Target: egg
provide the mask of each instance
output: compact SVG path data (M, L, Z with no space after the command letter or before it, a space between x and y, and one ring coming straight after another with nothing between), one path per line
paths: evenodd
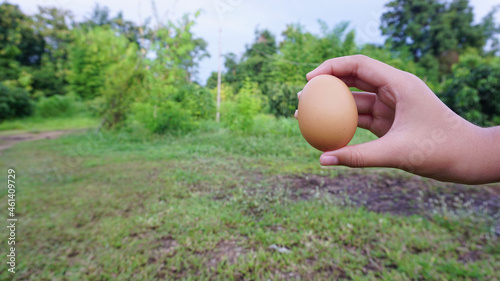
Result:
M308 143L315 148L321 151L329 151L338 149L347 145L353 137L357 127L358 119L358 114L356 105L352 93L345 83L335 76L329 75L319 75L310 80L303 89L299 100L297 116L299 127L303 136Z

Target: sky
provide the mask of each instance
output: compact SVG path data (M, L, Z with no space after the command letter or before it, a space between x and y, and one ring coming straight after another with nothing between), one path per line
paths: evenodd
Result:
M384 4L390 1L358 0L360 1L281 0L154 0L159 18L163 23L169 19L174 20L187 13L193 14L198 10L202 11L193 28L195 35L204 39L208 42L208 51L211 57L202 60L196 81L204 84L212 71L216 71L218 64L218 41L219 29L222 30L221 50L223 54L233 52L239 56L245 51L245 45L253 43L256 28L269 30L277 37L278 43L287 24L294 23L300 23L309 31L313 33L319 33L318 19L324 20L331 28L342 21L350 21L350 28L356 31L357 43L383 43L384 39L379 30L380 18L384 10ZM109 8L112 17L122 10L125 19L140 23L151 17L151 24L157 23L153 15L152 1L130 0L101 0L97 1L81 0L10 0L6 2L19 5L22 11L27 14L32 15L38 11L37 6L53 6L72 11L77 21L89 16L96 3ZM470 4L474 7L475 21L479 22L499 0L470 0ZM496 16L496 20L500 23L500 11Z

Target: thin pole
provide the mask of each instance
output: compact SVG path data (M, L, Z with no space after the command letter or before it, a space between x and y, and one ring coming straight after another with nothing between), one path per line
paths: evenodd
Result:
M222 30L223 29L219 28L219 35L218 42L219 48L218 67L218 71L217 90L217 103L216 122L219 123L220 121L220 113L221 93L221 68L222 64L221 51L221 42Z

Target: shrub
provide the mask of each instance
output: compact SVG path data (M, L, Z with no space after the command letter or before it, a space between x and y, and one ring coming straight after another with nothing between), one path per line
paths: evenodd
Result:
M267 94L269 98L269 102L270 112L276 116L287 117L293 116L294 113L297 107L298 102L297 93L302 89L304 85L299 85L283 83L267 83L265 86Z
M185 132L193 130L196 126L196 122L189 111L181 107L180 103L169 100L160 104L138 103L133 104L130 122L138 122L151 132L161 134L168 133L166 132L174 133Z
M182 108L188 108L191 112L192 116L197 120L211 118L215 117L215 102L209 90L206 88L193 83L192 83L181 86L175 93L174 100L182 104Z
M36 104L36 115L42 117L46 118L51 117L62 117L71 116L76 114L82 110L81 102L78 97L71 95L62 96L60 95L56 95L49 97L42 97Z
M500 115L500 77L500 68L498 59L489 60L471 52L460 57L460 62L453 66L453 70L451 76L447 79L441 95L446 104L459 114L470 121L482 125L494 125Z
M0 83L0 121L8 119L27 116L32 115L33 111L33 107L28 93L26 90L19 88L9 88L4 85Z
M250 132L252 129L254 123L254 119L261 110L264 98L259 89L257 83L252 82L247 78L242 88L235 97L233 101L225 102L224 106L221 113L222 114L221 119L231 130L235 131Z

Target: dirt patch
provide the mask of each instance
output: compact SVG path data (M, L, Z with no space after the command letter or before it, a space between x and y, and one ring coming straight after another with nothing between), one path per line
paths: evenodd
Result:
M363 173L350 172L333 177L310 174L306 174L298 176L278 176L271 181L271 187L287 191L289 197L295 200L307 200L315 197L327 195L346 204L357 206L362 206L371 211L382 213L390 213L398 215L405 215L422 214L422 210L432 210L436 209L457 210L465 212L482 212L493 216L500 212L500 185L496 184L477 186L473 186L440 182L416 176L394 178L374 172L369 174Z
M72 132L72 130L61 130L57 131L52 131L37 133L27 133L11 135L4 136L0 136L0 156L2 151L7 149L11 147L17 143L24 141L28 141L46 139L53 139L57 138L66 133Z
M232 265L237 263L239 257L246 254L246 249L239 245L238 241L234 240L220 240L217 244L213 250L208 252L206 256L211 258L207 262L206 266L212 269L215 269L219 263L225 261L228 265Z

